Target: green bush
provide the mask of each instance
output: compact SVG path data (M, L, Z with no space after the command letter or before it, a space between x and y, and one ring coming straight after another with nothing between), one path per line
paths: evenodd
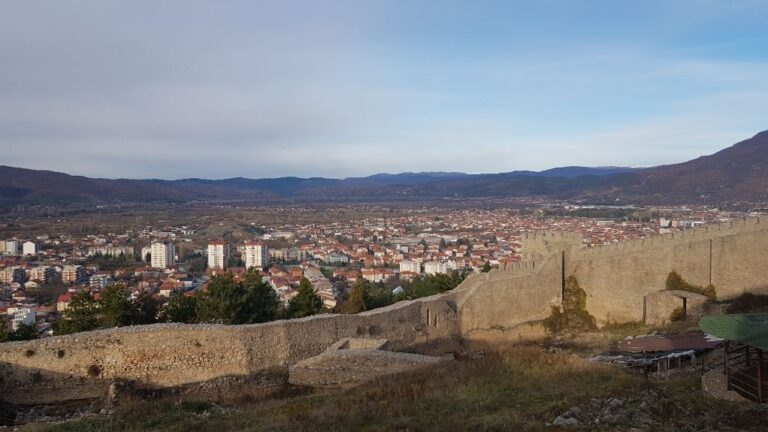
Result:
M761 295L749 293L745 293L737 297L726 307L725 312L729 314L738 313L744 313L768 311L768 295Z
M670 317L669 316L671 322L685 321L686 317L686 313L684 308L682 307L677 307L671 312Z

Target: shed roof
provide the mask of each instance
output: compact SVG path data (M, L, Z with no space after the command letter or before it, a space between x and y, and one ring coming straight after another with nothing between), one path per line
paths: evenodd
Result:
M699 322L699 327L705 332L723 339L734 341L761 349L768 350L768 314L734 314L732 315L710 316L703 317Z

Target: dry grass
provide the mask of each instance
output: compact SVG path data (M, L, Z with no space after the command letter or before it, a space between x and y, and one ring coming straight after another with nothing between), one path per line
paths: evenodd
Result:
M110 417L97 417L53 425L31 425L22 431L206 431L245 430L303 431L314 430L341 431L466 431L553 430L544 424L571 407L582 404L592 398L630 397L651 386L660 396L658 412L665 420L659 430L683 430L682 424L698 425L696 430L706 429L707 424L719 425L736 424L740 427L750 427L739 422L732 405L712 402L702 399L695 378L653 384L609 366L588 363L566 352L548 353L536 347L505 347L480 360L463 360L433 368L388 378L348 391L295 397L221 409L205 403L180 403L168 400L141 403L120 408ZM707 412L703 416L695 412Z

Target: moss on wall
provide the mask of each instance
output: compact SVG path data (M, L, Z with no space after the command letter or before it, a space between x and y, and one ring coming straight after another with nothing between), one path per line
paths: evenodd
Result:
M595 318L589 314L586 309L586 301L587 295L584 289L581 288L575 276L571 275L567 279L562 301L562 309L553 305L550 316L544 320L544 324L549 331L556 333L566 331L591 331L597 329Z
M716 288L711 283L705 287L694 285L684 280L678 272L674 270L668 274L666 281L666 290L680 290L704 295L713 300L717 300Z

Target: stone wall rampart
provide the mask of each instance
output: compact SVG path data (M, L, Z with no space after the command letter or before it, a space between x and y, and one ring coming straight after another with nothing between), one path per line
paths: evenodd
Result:
M136 382L144 386L162 388L194 384L226 377L249 376L271 368L285 368L301 360L317 355L337 341L346 337L389 339L393 350L416 349L422 345L455 338L459 332L454 293L447 293L354 315L322 315L299 319L241 326L162 324L102 330L23 342L0 344L0 398L13 403L46 403L103 396L110 382L117 380Z
M645 295L665 289L665 279L671 270L676 270L689 282L699 285L714 284L720 297L731 297L743 292L768 288L768 269L765 252L768 248L768 225L755 217L731 223L646 239L593 248L577 246L576 235L531 233L529 239L563 239L553 243L535 243L546 255L540 254L539 259L507 264L488 273L472 273L454 291L354 315L322 315L301 319L240 326L162 324L97 331L25 342L0 344L0 398L17 403L43 403L100 397L113 380L131 381L152 387L174 387L233 377L253 376L272 368L284 369L304 359L315 356L337 341L346 337L388 339L392 349L413 351L462 338L469 339L503 335L524 328L548 316L552 306L560 306L565 278L573 274L587 294L586 308L600 323L642 320Z

